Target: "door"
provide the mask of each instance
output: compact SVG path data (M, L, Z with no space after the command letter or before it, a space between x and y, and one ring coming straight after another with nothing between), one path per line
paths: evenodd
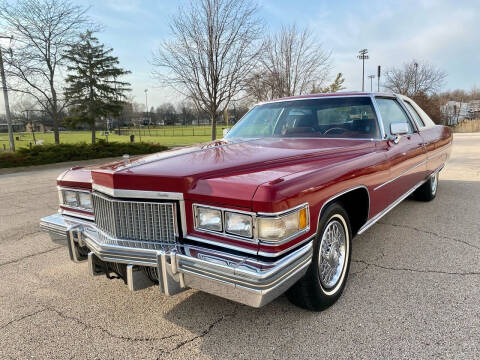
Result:
M403 108L395 98L376 98L377 108L384 128L386 139L380 144L386 153L389 170L389 176L388 180L375 186L374 191L377 197L384 199L386 207L390 204L401 197L418 184L425 178L426 168L426 153L423 139ZM391 132L390 125L397 122L407 123L409 127L408 133L400 137L398 143L395 143L393 134Z

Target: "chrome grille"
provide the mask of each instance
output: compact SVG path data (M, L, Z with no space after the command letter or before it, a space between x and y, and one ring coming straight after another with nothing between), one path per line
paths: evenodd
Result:
M164 245L175 244L176 229L175 218L175 203L166 203L131 201L114 199L97 193L93 193L93 205L96 225L100 231L99 233L105 243L140 248L160 249Z

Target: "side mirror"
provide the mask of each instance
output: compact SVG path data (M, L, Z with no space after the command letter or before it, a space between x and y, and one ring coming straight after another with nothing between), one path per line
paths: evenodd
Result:
M408 123L398 122L394 123L390 123L390 131L393 136L394 134L394 143L398 143L400 139L400 136L409 133L409 127Z

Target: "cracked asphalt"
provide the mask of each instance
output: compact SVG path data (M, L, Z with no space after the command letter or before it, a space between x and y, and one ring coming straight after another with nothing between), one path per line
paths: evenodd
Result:
M243 359L372 358L457 358L472 359L480 356L480 134L456 134L451 161L441 173L437 198L433 202L423 203L407 199L369 230L354 240L352 267L344 294L334 306L321 313L309 312L292 306L284 296L263 308L255 309L191 289L174 297L163 297L155 287L131 293L121 280L109 280L104 277L91 278L87 273L87 263L72 264L65 248L51 242L47 234L40 232L38 224L40 218L57 210L55 179L66 164L25 170L21 172L1 171L0 179L0 359L35 358L63 359L162 358L200 359L239 358Z

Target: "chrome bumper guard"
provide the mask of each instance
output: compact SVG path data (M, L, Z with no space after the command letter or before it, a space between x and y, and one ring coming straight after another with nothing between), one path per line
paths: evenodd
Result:
M181 244L174 246L165 243L165 250L126 247L107 244L102 242L94 223L59 214L55 214L41 219L40 227L51 234L52 239L56 241L63 239L68 246L70 257L74 262L88 261L90 274L95 275L102 273L102 262L127 264L127 284L130 290L137 290L154 284L137 267L142 266L157 268L160 291L166 295L174 295L190 287L254 307L260 307L268 303L283 293L305 274L312 258L312 245L311 241L289 254L274 262L264 262L252 257L234 255L229 253L196 246ZM82 256L79 247L86 247L90 250L88 256Z

